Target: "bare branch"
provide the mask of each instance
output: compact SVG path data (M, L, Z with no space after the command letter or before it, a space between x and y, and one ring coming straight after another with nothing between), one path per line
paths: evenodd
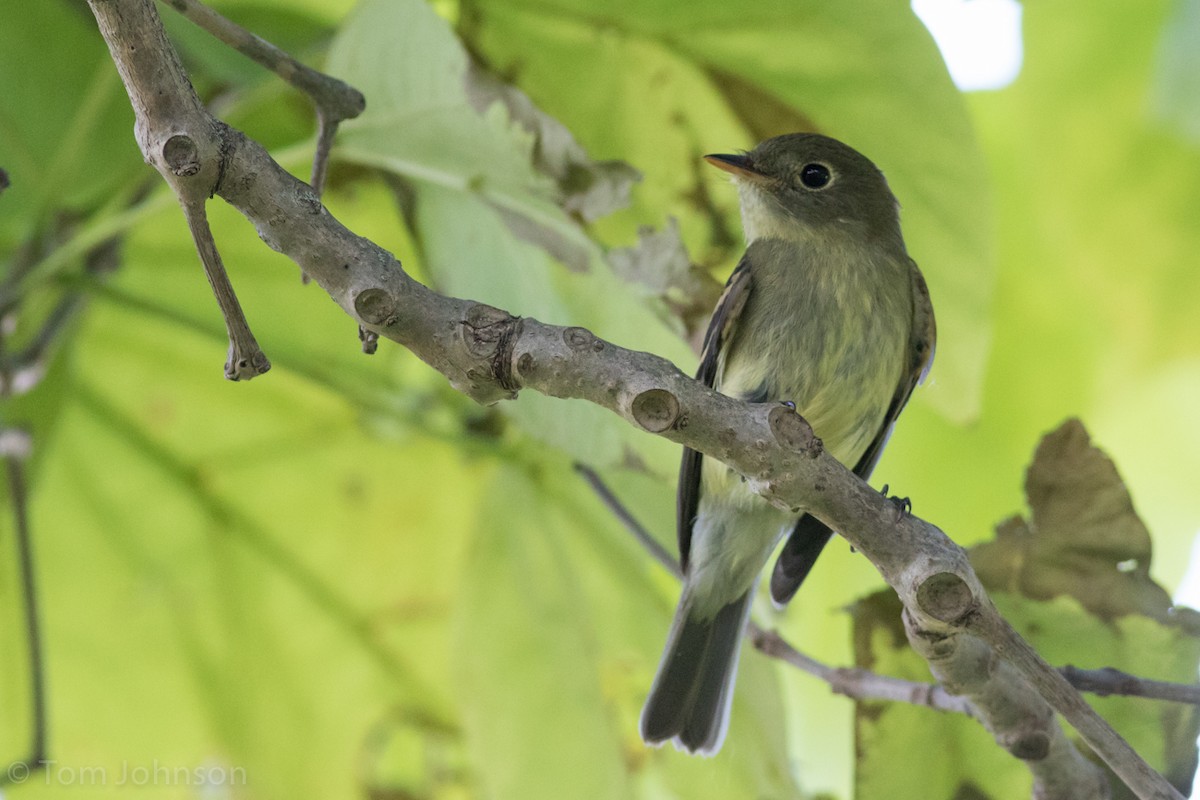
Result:
M859 701L891 701L923 706L936 710L978 717L970 701L950 693L938 684L916 682L885 676L860 668L841 668L828 666L795 649L775 631L766 631L751 623L750 638L756 649L771 657L781 660L828 683L833 691Z
M310 182L319 196L323 193L329 153L340 121L357 117L365 109L365 99L361 92L342 81L306 66L279 48L224 17L196 0L162 0L183 16L221 41L255 61L310 97L316 109L318 124L318 135Z
M162 144L183 131L195 140L199 180L190 183L212 189L245 214L268 245L290 257L363 326L404 345L448 378L453 386L482 404L512 398L524 387L552 396L583 399L609 409L636 426L720 460L743 475L749 487L780 507L811 513L837 531L870 560L901 599L916 636L944 641L972 633L993 647L1062 714L1140 798L1181 798L1178 792L1139 757L997 614L961 548L937 528L911 515L898 519L893 505L817 446L807 422L783 405L742 403L699 385L660 357L615 346L582 329L551 326L477 303L439 295L410 278L391 254L347 230L326 211L312 189L281 169L256 142L230 134L199 105L162 30L152 0L88 0L138 115L137 137L144 154L174 186L178 180L163 163Z
M225 179L226 153L241 137L210 115L203 107L166 36L152 2L139 3L136 7L110 0L100 0L92 6L99 20L103 14L121 32L117 39L107 40L135 110L135 136L146 160L158 170L178 198L225 321L231 342L225 373L230 380L248 379L269 369L269 363L253 338L222 264L205 216L205 204ZM116 45L125 49L118 58L112 48ZM147 71L154 72L150 88Z

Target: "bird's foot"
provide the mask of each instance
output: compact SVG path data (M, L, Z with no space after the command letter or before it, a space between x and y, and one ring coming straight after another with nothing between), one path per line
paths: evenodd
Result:
M889 485L885 484L880 492L894 506L894 517L893 524L897 524L910 514L912 507L911 498L905 497L889 496Z

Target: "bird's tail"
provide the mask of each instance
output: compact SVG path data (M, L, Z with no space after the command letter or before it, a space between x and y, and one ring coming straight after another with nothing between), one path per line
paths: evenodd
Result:
M692 592L685 589L674 619L656 677L641 715L640 725L642 738L649 744L657 745L670 740L680 749L711 756L720 749L727 729L741 640L747 623L754 586L744 594L718 610L715 615L703 616L693 609Z

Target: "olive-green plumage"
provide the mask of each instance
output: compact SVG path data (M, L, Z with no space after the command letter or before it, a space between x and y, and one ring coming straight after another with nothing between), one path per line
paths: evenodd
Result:
M932 360L935 334L933 314L924 281L906 251L900 231L897 203L880 171L865 157L838 141L816 134L794 134L768 139L748 154L707 156L709 162L733 174L739 193L748 249L730 279L711 321L697 378L730 396L757 402L791 401L812 426L828 451L865 479L875 464L897 415ZM771 579L771 594L779 605L788 602L831 534L818 520L779 511L747 488L740 476L719 462L685 449L678 496L678 533L685 584L660 667L640 721L643 738L652 745L670 740L683 750L712 754L720 748L727 725L739 647L759 573L781 538L790 534Z

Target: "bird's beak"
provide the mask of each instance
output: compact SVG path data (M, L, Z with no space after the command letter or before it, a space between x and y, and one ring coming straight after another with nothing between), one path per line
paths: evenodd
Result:
M759 183L768 181L769 177L755 168L749 156L745 155L719 154L710 154L703 157L708 163L737 177Z

